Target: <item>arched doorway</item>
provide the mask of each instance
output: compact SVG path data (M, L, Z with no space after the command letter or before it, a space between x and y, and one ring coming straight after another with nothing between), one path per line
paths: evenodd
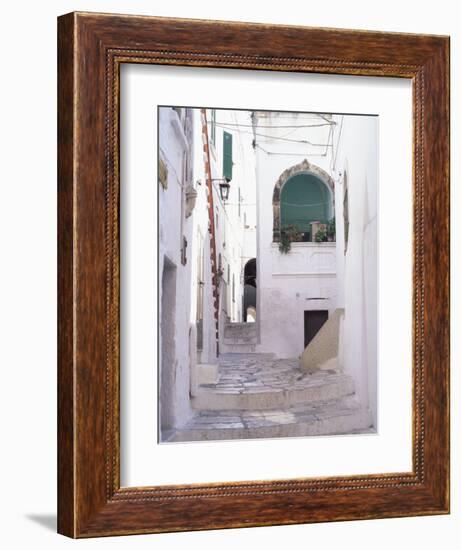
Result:
M244 268L244 283L243 306L243 322L256 322L256 306L257 298L256 285L257 287L256 278L257 273L256 262L256 258L248 260Z

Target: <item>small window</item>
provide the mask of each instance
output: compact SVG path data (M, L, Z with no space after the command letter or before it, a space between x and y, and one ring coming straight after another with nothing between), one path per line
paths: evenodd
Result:
M216 110L212 108L211 113L211 119L210 132L210 136L211 142L214 147L216 147Z

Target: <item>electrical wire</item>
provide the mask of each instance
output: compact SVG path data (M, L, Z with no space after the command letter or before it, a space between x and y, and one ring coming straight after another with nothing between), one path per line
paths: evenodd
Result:
M304 128L319 127L332 126L336 125L336 122L328 122L324 123L307 125L257 125L258 128L266 128L273 129L271 128L282 129L291 129ZM251 124L232 123L224 122L215 122L215 126L230 126L247 127L252 128L255 126Z
M317 113L317 117L318 116L325 120L326 121L330 121L327 117L327 115L319 113Z
M275 111L267 111L268 115L271 116L275 113L278 119L284 119L293 120L293 114L295 114L298 120L314 120L319 117L328 122L332 121L326 117L331 113L308 113L292 112L291 116L290 114L285 115L283 112ZM258 111L259 115L258 115L261 119L268 118L265 112ZM303 115L310 115L311 116L300 116Z
M277 136L273 136L256 132L250 132L239 130L242 133L250 134L256 136L267 138L271 141L275 140L284 141L292 143L297 143L305 145L309 145L315 147L331 147L332 145L328 143L327 144L323 143L314 143L307 140L299 140L286 138ZM222 128L226 128L230 130L234 130L234 128L221 124L220 127Z
M261 137L269 138L273 140L273 139L277 139L279 140L288 142L306 144L311 146L320 147L328 147L332 145L328 143L326 144L322 144L310 142L309 140L297 140L293 139L274 136L272 136L265 134L255 133L255 135L259 135Z
M326 157L327 153L309 153L287 152L279 152L269 151L267 150L257 143L256 142L255 147L258 148L268 155L293 156L298 156L306 158L307 157Z

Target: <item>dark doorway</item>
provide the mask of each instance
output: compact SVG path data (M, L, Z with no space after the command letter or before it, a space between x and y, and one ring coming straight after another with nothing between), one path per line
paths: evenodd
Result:
M243 322L249 322L247 316L249 308L255 313L256 311L256 303L257 299L256 290L257 285L256 280L256 258L252 258L245 264L244 273L244 285L243 308Z
M165 256L162 276L161 287L162 291L161 302L160 335L161 358L160 371L160 396L159 405L160 427L161 433L173 427L174 419L173 399L174 395L175 371L174 373L176 356L175 343L175 326L176 304L176 265Z
M256 274L257 269L256 264L256 258L251 258L253 259L248 260L244 268L244 284L246 285L250 285L256 288L256 278L257 272Z
M304 348L308 345L323 325L328 319L328 310L312 310L310 311L304 311Z
M243 321L248 323L248 312L249 308L254 308L256 311L256 300L257 298L256 293L256 289L253 285L245 284L244 289L244 295L243 300L244 304L243 311Z

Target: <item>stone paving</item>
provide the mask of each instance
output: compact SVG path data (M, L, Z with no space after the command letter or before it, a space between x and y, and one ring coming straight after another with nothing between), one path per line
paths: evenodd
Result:
M285 408L293 405L340 398L354 393L354 384L351 377L335 370L321 370L311 374L299 368L297 359L276 359L273 354L234 354L220 355L219 376L217 383L201 384L192 401L192 408L199 410L260 409Z
M285 409L261 410L236 410L200 411L197 415L172 437L171 441L189 441L245 439L311 436L353 433L368 433L374 431L370 429L371 422L369 412L361 409L352 398L344 398L340 400L324 401L311 404L296 405Z
M300 389L308 387L320 386L326 382L343 379L344 375L337 370L318 371L312 374L299 370L299 359L278 359L272 354L249 354L227 353L221 355L219 361L219 378L217 384L207 384L200 386L221 393L250 393L279 391Z
M355 400L352 378L337 370L316 371L313 375L299 369L299 359L278 359L272 354L241 354L229 353L220 355L219 367L220 373L217 384L207 384L200 386L198 395L192 400L197 413L187 424L173 434L170 441L189 441L256 438L267 437L286 437L371 432L371 420L369 411L362 409Z

